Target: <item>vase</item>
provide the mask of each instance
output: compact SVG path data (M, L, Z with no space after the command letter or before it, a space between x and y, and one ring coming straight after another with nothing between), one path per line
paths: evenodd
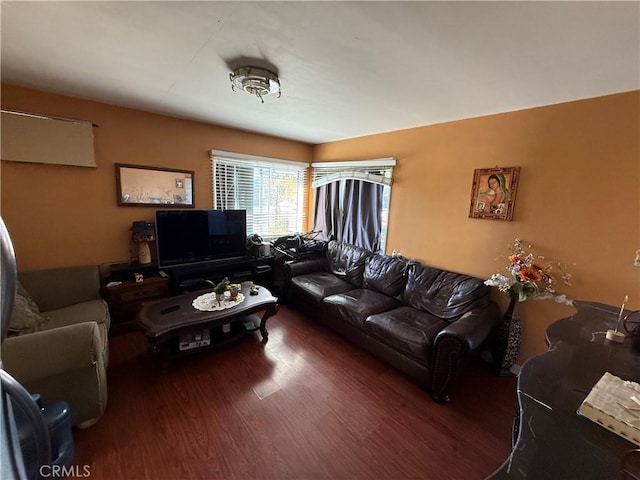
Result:
M517 299L511 299L508 307L497 328L496 335L492 347L492 354L493 364L497 374L501 376L508 376L512 375L511 368L518 358L521 342L522 330Z
M147 241L139 241L138 244L138 262L141 264L151 264L152 260L151 258L151 254L149 245Z
M235 285L231 287L230 294L230 298L235 301L237 300L239 292L240 292L240 287Z

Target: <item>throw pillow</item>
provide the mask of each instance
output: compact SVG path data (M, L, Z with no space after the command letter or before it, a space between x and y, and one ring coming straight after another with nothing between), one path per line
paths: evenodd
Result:
M8 329L10 333L19 335L36 332L40 330L42 325L45 321L45 317L41 315L37 306L33 300L18 281L11 319L9 323Z

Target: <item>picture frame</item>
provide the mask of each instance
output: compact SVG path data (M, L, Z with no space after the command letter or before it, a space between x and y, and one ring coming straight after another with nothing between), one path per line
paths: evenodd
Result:
M178 169L117 163L115 164L116 174L117 197L118 205L123 206L141 206L191 208L195 207L194 198L194 171Z
M472 186L469 213L469 218L477 218L512 221L520 171L520 167L492 168L475 169Z

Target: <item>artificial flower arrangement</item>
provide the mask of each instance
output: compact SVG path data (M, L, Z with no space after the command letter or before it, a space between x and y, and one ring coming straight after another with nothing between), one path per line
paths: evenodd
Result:
M566 295L556 293L556 283L560 280L567 286L571 286L571 276L559 262L549 260L542 256L536 256L531 250L531 245L528 246L529 252L523 248L521 239L516 238L511 246L511 254L509 258L509 264L506 268L511 276L496 273L483 283L489 286L494 286L511 298L520 302L525 301L528 297L540 300L551 300L568 305L574 304Z
M225 294L224 293L228 290L229 290L231 285L229 279L225 276L214 288L214 292L219 295Z
M230 293L230 299L236 301L238 300L238 295L241 289L240 284L233 284L229 281L228 277L224 277L214 288L214 292L218 295L218 299L220 300L224 299L224 295L228 290Z

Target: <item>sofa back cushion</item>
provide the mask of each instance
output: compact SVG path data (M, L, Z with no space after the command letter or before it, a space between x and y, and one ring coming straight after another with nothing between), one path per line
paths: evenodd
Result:
M397 258L387 256L379 254L374 254L366 259L363 280L363 287L377 291L390 297L395 297L400 294L405 286L406 278L405 274L407 263Z
M49 311L88 301L100 299L100 282L99 267L95 265L81 265L77 266L61 267L23 272L18 272L18 277L41 311L45 313Z
M413 264L409 269L406 286L400 297L402 303L422 311L427 312L440 318L452 321L471 309L489 304L489 289L481 279L463 274L447 271L419 264Z
M366 260L372 253L357 246L335 241L331 241L328 245L326 254L328 270L341 279L344 280L357 287L362 285L364 269Z

